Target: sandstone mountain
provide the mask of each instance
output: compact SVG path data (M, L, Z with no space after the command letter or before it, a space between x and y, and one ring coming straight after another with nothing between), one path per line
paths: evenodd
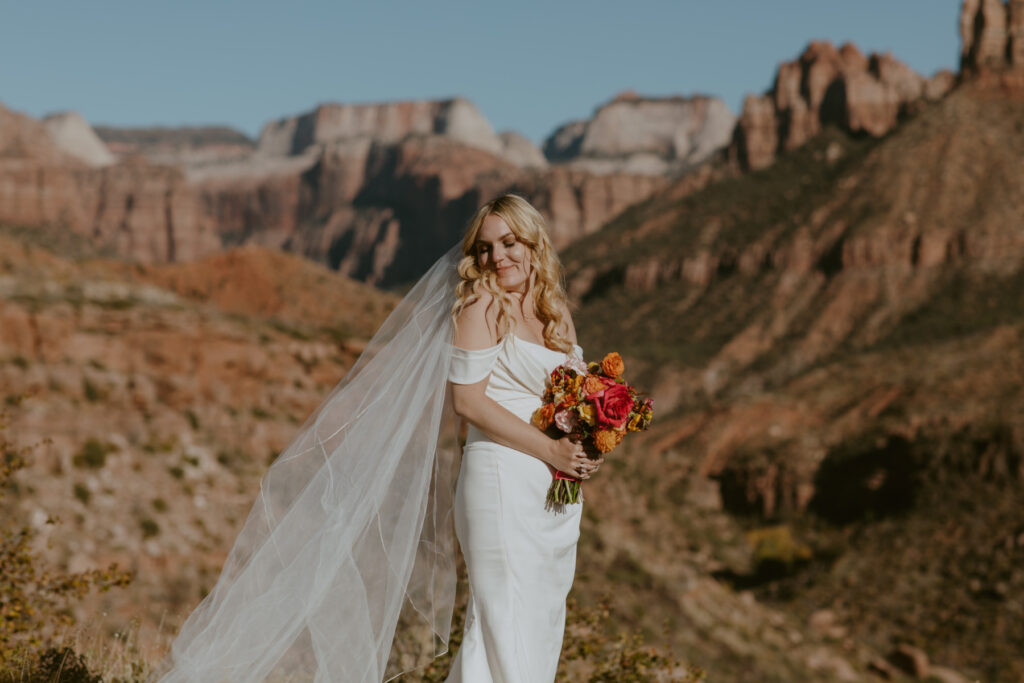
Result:
M271 156L286 156L302 154L310 146L355 138L364 138L385 143L394 143L410 135L437 134L498 155L503 150L503 144L486 119L474 104L463 98L454 98L449 100L425 100L371 104L324 104L307 113L298 116L279 119L265 125L261 133L258 148L260 153Z
M187 172L191 169L247 156L255 147L255 143L244 134L232 128L221 126L196 126L173 128L158 127L142 128L130 128L107 126L95 126L95 132L113 153L122 159L140 155L153 164L182 166Z
M707 96L657 98L641 97L632 92L625 92L598 108L590 120L570 122L556 129L544 143L544 152L549 160L596 173L633 173L653 175L678 175L709 159L713 153L729 143L736 119L721 99Z
M962 6L960 26L961 42L961 67L964 71L972 73L991 70L1002 71L1024 72L1024 3L1020 0L966 0Z
M666 183L663 177L632 174L596 174L579 169L550 165L527 139L513 133L495 134L478 110L464 99L433 102L400 102L375 105L324 105L307 114L267 124L256 152L245 158L187 169L191 181L203 198L204 212L217 225L225 245L254 243L298 253L366 282L388 287L412 278L456 242L473 210L486 199L505 191L525 191L548 218L558 247L591 232L627 206L643 199Z
M953 86L954 74L941 71L929 79L922 77L889 54L873 54L866 58L853 44L845 44L838 50L829 42L815 41L795 61L781 64L771 90L763 96L748 95L734 133L730 156L747 169L759 169L770 165L779 152L795 149L815 135L826 125L832 124L854 133L864 133L878 137L886 133L922 102L940 98Z
M56 122L51 124L64 130L78 130L78 142L51 137L44 124L0 106L0 222L23 226L59 225L131 259L147 262L161 262L192 259L219 250L220 242L211 223L201 212L198 195L186 182L180 169L150 165L141 160L95 167L75 156L81 151L81 141L90 139L91 133L82 121L67 127ZM95 148L86 157L96 161Z
M460 98L444 101L413 101L368 105L322 105L311 112L267 124L257 146L235 131L221 128L141 129L99 128L100 136L121 160L100 173L81 172L70 182L61 163L78 163L23 116L17 120L26 131L10 149L9 156L31 152L35 169L49 153L43 184L33 183L25 163L0 165L0 185L7 193L0 203L0 219L26 227L61 222L132 259L157 262L189 260L220 249L252 243L300 254L367 282L387 286L407 281L454 243L474 209L488 197L507 191L526 192L548 217L557 246L592 232L620 211L666 184L662 176L596 173L563 166L550 167L539 148L512 131L496 135L473 104Z
M684 608L674 563L652 563L649 558L696 553L716 577L797 618L883 653L911 643L927 657L986 681L1019 680L1024 672L1016 597L1024 588L1024 510L1019 505L1024 479L1024 133L1020 117L1024 99L995 84L969 79L944 99L927 105L881 140L829 126L801 148L781 155L769 169L713 183L694 193L666 189L567 251L571 290L583 303L576 315L581 338L591 355L614 349L624 353L630 378L653 389L661 424L643 445L624 456L637 504L630 512L601 503L599 544L582 545L581 562L598 576L612 570L610 558L648 568L649 605L670 605L644 614L648 628ZM701 544L720 509L745 530L750 555L718 532L711 550ZM683 622L672 636L690 652L699 649L699 628ZM626 484L610 480L592 484L594 499ZM881 672L887 661L859 660ZM670 518L678 525L659 526L654 520Z
M91 166L97 167L111 165L115 160L114 156L81 115L74 112L67 112L48 116L43 119L48 135L60 149L69 155Z

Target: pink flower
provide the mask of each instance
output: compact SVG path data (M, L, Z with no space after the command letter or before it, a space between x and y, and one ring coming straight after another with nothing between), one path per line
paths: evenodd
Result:
M563 410L556 413L554 420L555 424L564 432L571 433L578 423L578 419L574 411L568 410Z
M575 357L570 357L564 364L565 367L574 371L579 375L584 376L587 374L587 365L582 360Z

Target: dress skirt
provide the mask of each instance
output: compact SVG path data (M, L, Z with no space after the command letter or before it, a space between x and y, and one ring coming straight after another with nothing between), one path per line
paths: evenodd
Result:
M466 444L456 492L455 509L456 532L467 563L470 591L463 641L447 680L452 683L541 683L555 680L565 625L565 602L573 580L582 505L569 505L562 513L545 510L546 493L553 479L547 465L539 459L485 439Z

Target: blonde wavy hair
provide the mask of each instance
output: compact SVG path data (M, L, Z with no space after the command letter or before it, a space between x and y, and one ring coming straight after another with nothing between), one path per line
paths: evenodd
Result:
M569 352L573 349L567 334L568 330L562 311L569 303L562 280L562 267L549 238L545 222L540 213L523 197L513 194L505 194L489 201L480 208L469 222L462 244L463 257L457 267L461 280L456 288L456 301L453 307L453 319L457 319L462 310L479 299L483 291L489 292L498 304L497 324L499 337L514 332L516 321L512 313L513 299L497 282L495 270L479 268L475 246L480 230L486 217L490 215L500 216L519 241L530 249L531 269L528 292L532 297L535 312L544 325L543 336L546 347Z

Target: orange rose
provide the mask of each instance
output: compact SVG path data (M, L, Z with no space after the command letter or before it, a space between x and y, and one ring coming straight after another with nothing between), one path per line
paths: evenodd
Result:
M605 379L595 375L588 375L584 381L583 388L584 394L588 396L599 392L606 388L608 385Z
M597 430L594 434L594 442L598 451L602 453L608 453L616 447L621 439L621 436L614 430L603 430Z
M546 403L534 412L532 418L532 424L542 430L546 430L552 423L554 418L555 410L554 404Z
M611 352L604 357L601 363L601 368L606 375L613 378L620 376L624 371L624 363L619 353L615 352Z

